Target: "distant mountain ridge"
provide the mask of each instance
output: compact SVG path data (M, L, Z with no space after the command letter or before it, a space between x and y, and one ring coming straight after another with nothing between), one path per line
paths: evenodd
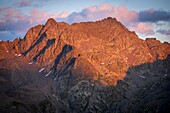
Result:
M19 75L24 76L24 72L30 73L34 80L34 78L39 79L40 83L33 80L37 84L43 84L40 88L44 85L46 89L43 88L42 94L46 93L52 98L56 98L66 107L66 112L90 112L91 108L97 109L97 112L103 112L102 106L102 102L98 102L101 107L95 107L94 108L99 89L102 91L108 91L103 87L116 87L119 80L125 80L127 73L130 68L148 63L153 63L159 60L166 60L163 62L167 62L168 56L170 53L170 44L166 42L162 43L154 38L149 38L145 40L139 39L135 32L130 31L114 18L108 17L109 18L94 22L87 22L75 23L70 25L63 22L56 22L53 18L48 19L45 25L40 25L30 28L23 39L16 39L12 42L0 42L0 66L2 70L2 76L9 75L10 77ZM107 106L104 111L114 103L106 101L107 98L99 100L104 102ZM169 62L164 64L167 71L162 71L169 75ZM139 77L145 79L146 76L143 76L141 72ZM50 81L47 85L40 81ZM12 74L6 73L5 70L9 70ZM83 100L80 102L77 100L79 97ZM80 95L76 95L76 91L80 93ZM90 93L95 91L94 96ZM118 87L115 92L118 94ZM84 86L86 91L82 91ZM144 68L144 74L147 69ZM26 81L32 81L27 78ZM37 76L41 75L41 77L37 78ZM92 98L92 100L88 100L88 98ZM47 88L52 87L52 90ZM96 87L97 90L92 89ZM76 105L80 103L80 106ZM35 87L31 85L30 87ZM50 108L53 109L54 106ZM23 82L21 78L21 82ZM47 98L42 96L43 98Z

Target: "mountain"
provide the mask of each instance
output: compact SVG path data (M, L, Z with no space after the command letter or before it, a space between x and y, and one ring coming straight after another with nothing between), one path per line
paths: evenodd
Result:
M169 98L170 88L169 57L170 51L170 44L166 42L162 43L154 38L149 38L145 40L139 39L135 32L130 31L118 21L114 18L108 17L109 18L94 22L87 22L75 23L70 25L63 22L56 22L53 18L48 19L45 25L38 25L29 29L24 38L22 39L18 38L11 42L0 42L0 90L1 92L0 97L1 101L0 108L0 112L5 113L11 112L16 113L30 112L37 113L77 113L81 112L86 113L101 113L105 112L110 113L128 113L155 112L159 113L168 112L170 97Z

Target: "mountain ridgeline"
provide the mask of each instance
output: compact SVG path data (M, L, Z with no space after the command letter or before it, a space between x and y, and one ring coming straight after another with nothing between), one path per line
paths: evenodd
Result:
M100 21L75 23L70 25L64 22L57 22L51 18L47 21L45 25L38 25L29 29L24 38L23 39L17 38L12 42L8 41L6 42L0 41L0 48L0 97L1 101L0 106L0 113L7 113L11 112L16 113L79 113L81 112L86 113L142 113L160 113L169 112L170 92L170 44L167 42L162 43L154 38L148 38L145 40L140 39L135 33L130 31L114 18L109 17Z

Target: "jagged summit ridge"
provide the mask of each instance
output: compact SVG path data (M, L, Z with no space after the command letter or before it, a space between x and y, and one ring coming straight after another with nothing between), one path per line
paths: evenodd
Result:
M101 20L95 22L105 22L109 24L110 23L120 23L121 24L116 18L108 17Z
M55 24L56 22L57 21L53 18L49 18L46 23L45 25L50 24Z

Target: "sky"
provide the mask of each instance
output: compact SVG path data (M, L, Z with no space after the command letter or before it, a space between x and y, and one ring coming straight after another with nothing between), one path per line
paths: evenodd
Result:
M32 27L40 24L44 24L49 18L53 18L57 21L61 22L62 21L66 22L70 24L77 22L95 21L103 19L107 17L111 17L115 18L119 21L131 31L135 31L138 36L143 39L150 38L156 38L162 42L167 41L165 42L170 42L170 10L169 3L170 5L170 0L0 0L0 40L5 40L3 41L9 40L11 41L18 37L23 38L28 30Z

